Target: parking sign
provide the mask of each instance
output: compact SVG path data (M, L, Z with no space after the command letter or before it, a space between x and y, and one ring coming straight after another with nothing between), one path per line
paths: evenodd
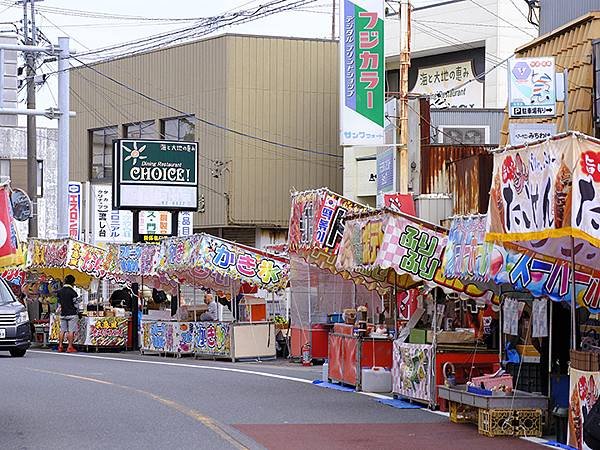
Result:
M541 57L539 58L516 58L510 61L509 66L509 114L512 118L556 116L556 89L555 85L556 79L554 57Z

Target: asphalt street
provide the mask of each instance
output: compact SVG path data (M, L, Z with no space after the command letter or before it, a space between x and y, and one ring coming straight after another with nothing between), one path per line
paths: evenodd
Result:
M446 416L419 409L397 409L380 404L371 396L338 391L317 387L310 382L320 376L320 368L306 368L286 363L233 363L145 356L134 353L112 354L59 354L54 351L28 351L24 358L11 358L0 353L2 410L0 414L0 449L189 448L224 449L262 448L291 450L308 448L349 449L379 448L396 449L540 449L539 445L513 438L488 438L479 436L475 426L450 424Z

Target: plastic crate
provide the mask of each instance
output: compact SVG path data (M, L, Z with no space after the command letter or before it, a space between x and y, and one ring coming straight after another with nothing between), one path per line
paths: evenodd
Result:
M498 436L531 436L542 437L542 413L541 409L525 410L489 409L479 408L478 430L480 434L491 437Z
M536 392L542 392L546 391L543 387L544 381L542 372L542 364L532 363L524 363L520 364L514 364L510 363L506 365L506 371L513 376L515 389L533 393ZM520 373L519 372L519 366L521 366Z

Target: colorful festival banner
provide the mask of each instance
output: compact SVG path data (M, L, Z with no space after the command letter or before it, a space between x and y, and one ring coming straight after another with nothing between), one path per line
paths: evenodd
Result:
M309 191L293 193L288 235L288 247L290 252L302 256L309 264L313 264L322 269L326 269L333 273L341 275L345 279L350 279L359 284L364 284L368 289L383 292L390 288L392 281L388 279L389 272L374 268L369 271L358 271L342 269L336 265L339 250L346 223L345 216L369 211L370 208L347 199L326 189Z
M125 347L127 342L128 332L128 319L124 317L81 317L77 323L75 335L74 343L78 345L102 347ZM53 313L50 318L50 323L49 342L58 342L60 327L60 319Z
M104 249L70 239L58 240L50 240L30 239L28 246L27 268L37 272L44 273L56 279L62 279L68 274L73 274L76 279L76 284L83 287L88 287L91 278L101 278L107 275L105 266L107 253Z
M19 255L18 248L17 236L9 194L6 184L0 187L0 267L7 267L23 263L23 255Z
M193 284L216 289L221 289L228 286L238 285L243 282L251 284L270 291L279 291L287 287L289 267L287 259L279 256L271 255L263 251L231 242L205 234L200 234L184 238L169 238L161 241L160 252L157 262L157 271Z
M590 450L596 447L591 443L585 441L583 429L587 416L599 397L600 376L600 372L588 372L575 369L570 367L569 404L568 437L567 441L568 445L579 450Z
M145 321L142 325L142 350L163 353L195 353L205 355L230 357L230 324L222 322L177 322Z
M526 290L536 297L547 297L557 301L570 301L571 261L541 255L520 247L511 247L507 248L484 241L486 216L472 216L453 219L442 265L444 275L449 278L462 280L466 283L470 282L483 283L494 290L497 286L507 283L519 290ZM577 302L593 312L600 312L600 271L577 264L575 275Z
M340 139L341 145L368 145L379 146L384 144L384 94L385 86L384 65L384 0L341 0L340 5L340 86L340 125L341 130Z
M338 257L338 267L347 270L370 269L374 267L382 269L392 269L399 274L405 274L416 280L429 282L433 281L436 271L441 265L442 253L447 241L447 236L439 227L393 212L389 211L372 216L348 220L346 224L346 230L341 245L342 249Z
M412 399L422 400L430 402L432 399L431 384L432 356L432 346L425 344L415 344L405 343L395 340L393 348L393 363L392 367L393 393Z
M498 242L511 242L535 253L569 260L573 246L576 263L593 269L600 267L600 172L600 143L594 139L580 134L569 133L525 148L510 149L494 154L494 169L486 231L486 240Z

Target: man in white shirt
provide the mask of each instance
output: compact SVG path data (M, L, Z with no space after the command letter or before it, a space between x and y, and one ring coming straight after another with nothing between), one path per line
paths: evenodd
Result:
M206 293L204 297L204 303L208 306L208 310L200 315L200 321L216 321L218 316L218 307L216 302L212 294Z

